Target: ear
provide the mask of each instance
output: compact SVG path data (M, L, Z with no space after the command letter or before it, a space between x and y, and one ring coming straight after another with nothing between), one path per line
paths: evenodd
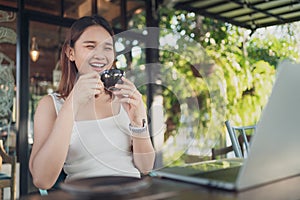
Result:
M72 47L68 46L65 51L65 53L69 59L70 61L74 61L75 60L74 55L74 49Z

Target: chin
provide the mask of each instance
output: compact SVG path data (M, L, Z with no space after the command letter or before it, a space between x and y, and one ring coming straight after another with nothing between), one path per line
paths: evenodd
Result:
M92 70L97 72L98 73L102 72L107 69L105 68L94 68L93 66Z

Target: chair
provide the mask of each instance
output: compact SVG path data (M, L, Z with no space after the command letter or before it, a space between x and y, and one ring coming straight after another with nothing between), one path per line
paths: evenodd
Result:
M227 154L228 153L233 151L233 147L231 144L231 146L220 148L212 148L211 151L211 156L212 154L211 159L213 160L217 159L218 156L223 156Z
M228 119L226 122L225 120L225 124L231 140L233 149L236 157L243 157L245 156L244 151L244 146L247 153L248 153L249 149L249 143L251 136L255 131L256 127L256 125L244 126L232 126L229 121ZM250 129L252 133L251 135L247 134L247 133Z
M11 165L11 169L10 174L2 173L0 173L0 181L1 195L1 199L3 199L4 189L5 188L9 187L10 189L10 199L14 200L15 198L16 200L16 167L17 159L15 155L11 156L6 153L3 146L3 142L4 141L0 140L0 155L2 159L2 163L7 163Z
M219 156L223 156L232 151L234 152L235 156L241 158L245 157L244 148L243 148L245 145L245 149L247 153L249 150L249 143L251 136L246 133L250 130L253 132L256 128L256 125L246 126L232 126L229 121L228 119L225 123L232 145L230 146L219 148L212 148L211 151L211 159L215 159Z
M11 125L12 123L11 114L6 115L8 116L0 116L0 137L2 141L4 148L7 153L10 153L10 142L11 144L10 137L12 136L10 136L12 125Z

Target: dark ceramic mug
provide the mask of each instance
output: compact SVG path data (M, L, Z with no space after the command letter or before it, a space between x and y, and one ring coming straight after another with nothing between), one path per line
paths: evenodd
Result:
M104 70L104 71L100 73L100 77L102 82L103 82L105 89L111 91L116 90L115 86L117 83L121 84L124 82L121 79L125 74L123 70L119 69L107 69L109 70Z

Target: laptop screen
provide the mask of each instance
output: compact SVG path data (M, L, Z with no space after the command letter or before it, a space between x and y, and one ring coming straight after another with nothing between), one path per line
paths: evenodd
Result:
M262 184L300 174L300 161L299 157L300 147L299 143L300 139L299 129L300 119L300 65L285 61L278 66L277 75L269 100L263 111L257 126L256 132L251 140L249 153L239 175L237 185L239 189L247 188L253 186Z

